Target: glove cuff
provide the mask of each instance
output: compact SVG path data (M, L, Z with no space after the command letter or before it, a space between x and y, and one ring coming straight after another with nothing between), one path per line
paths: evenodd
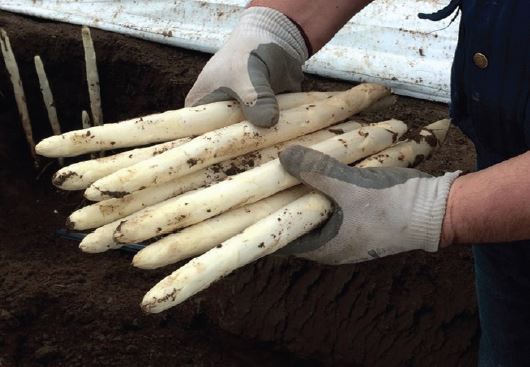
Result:
M232 34L242 33L247 36L254 34L260 38L274 42L281 46L288 54L300 62L301 66L308 58L308 50L303 36L297 26L286 16L277 10L265 7L250 7L243 11L239 23Z
M443 220L445 214L448 196L451 187L453 183L460 175L463 171L456 171L447 173L441 177L433 178L434 182L419 189L416 201L411 216L409 228L409 243L415 248L422 249L429 252L435 252L438 250Z

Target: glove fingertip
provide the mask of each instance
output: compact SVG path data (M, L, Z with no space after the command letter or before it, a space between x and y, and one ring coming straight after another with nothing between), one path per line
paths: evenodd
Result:
M313 149L298 145L287 147L279 156L282 164L287 171L299 178L300 172L313 172L323 174L325 175L329 168L328 166L329 162L334 161L331 157L323 153Z
M242 100L241 103L245 117L254 125L259 127L268 128L277 124L279 119L279 107L276 98L272 93L272 91L268 91L265 95L260 95L254 105L248 107Z
M272 127L277 124L278 120L278 115L271 115L269 116L261 116L258 118L252 117L248 117L248 119L253 125L264 128L268 128Z
M193 107L195 104L197 100L198 99L194 97L189 94L185 97L184 106L185 107Z
M306 153L309 149L305 147L298 145L291 145L279 153L279 158L280 162L286 171L290 174L300 179L300 174L302 162Z

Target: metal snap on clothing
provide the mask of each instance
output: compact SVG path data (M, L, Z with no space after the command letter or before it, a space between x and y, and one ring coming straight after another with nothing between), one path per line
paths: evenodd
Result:
M488 65L488 60L486 56L483 54L478 52L473 55L473 61L476 66L481 69L485 69Z

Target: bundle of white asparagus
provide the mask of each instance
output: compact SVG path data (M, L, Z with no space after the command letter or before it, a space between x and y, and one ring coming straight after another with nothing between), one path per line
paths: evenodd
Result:
M159 143L97 159L88 160L67 166L58 171L53 179L55 185L66 190L86 189L85 197L96 202L72 213L67 221L70 228L78 230L96 229L82 240L80 247L85 252L100 252L143 241L151 242L133 258L133 266L146 269L162 267L194 256L198 256L164 279L146 294L141 307L147 312L159 312L182 302L228 273L278 249L318 226L326 220L332 206L327 198L316 192L312 192L284 170L278 160L278 153L288 145L299 144L324 152L346 163L355 163L359 167L394 166L413 166L426 157L444 140L450 120L442 120L429 125L408 140L398 141L407 130L406 124L396 119L365 125L352 121L343 122L361 110L387 107L394 100L386 88L373 84L362 84L347 91L326 93L320 92L286 94L278 96L281 108L279 123L271 129L259 128L244 120L237 102L219 102L192 108L185 108L113 124L106 124L50 137L36 145L37 153L52 157L68 157L95 151Z

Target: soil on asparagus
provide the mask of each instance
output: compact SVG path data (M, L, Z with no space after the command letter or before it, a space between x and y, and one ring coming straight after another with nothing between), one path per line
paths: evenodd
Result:
M180 306L158 315L143 315L138 305L144 293L161 278L177 267L171 266L155 271L141 271L130 266L131 254L117 251L96 255L81 254L75 242L55 237L55 231L63 227L67 214L85 203L78 193L59 192L50 185L50 176L57 168L56 161L40 159L40 169L34 169L19 123L8 75L0 64L0 366L276 366L280 365L423 366L468 366L476 364L478 325L473 284L472 256L467 248L454 248L434 254L414 252L356 265L328 267L296 259L269 257L240 269ZM108 122L181 107L186 93L209 56L155 44L93 29L100 74L104 119ZM33 66L33 55L41 54L55 97L58 112L64 131L80 127L81 110L89 108L79 27L13 15L0 12L0 25L8 32L20 67L37 141L50 133ZM433 159L421 165L421 169L436 174L455 169L473 170L474 155L471 143L453 127L444 146ZM401 97L399 103L387 111L359 116L369 122L392 117L402 119L415 128L447 116L447 106ZM346 89L350 84L309 76L303 85L306 90Z

